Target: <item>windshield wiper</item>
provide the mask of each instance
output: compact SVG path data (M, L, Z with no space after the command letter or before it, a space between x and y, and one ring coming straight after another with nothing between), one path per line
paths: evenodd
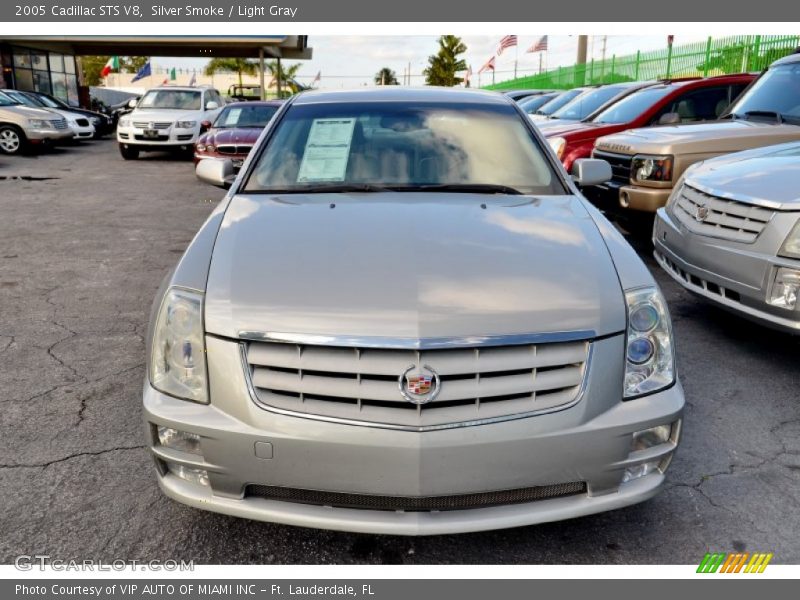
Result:
M743 116L747 119L754 117L758 118L759 117L771 118L775 119L778 124L783 123L783 117L780 112L773 111L755 110L750 111L746 111Z
M302 185L285 188L268 188L256 190L247 190L248 193L275 194L304 194L327 193L373 193L390 191L390 189L385 187L369 184L357 184L337 183L335 184L316 184Z
M404 186L389 186L388 189L392 191L405 192L445 192L466 193L489 194L521 195L524 193L515 188L503 185L493 184L464 183L462 184L424 184Z

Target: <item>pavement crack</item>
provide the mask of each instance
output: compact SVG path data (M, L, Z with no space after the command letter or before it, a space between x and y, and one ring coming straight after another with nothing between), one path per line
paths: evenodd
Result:
M6 464L0 464L0 469L38 468L46 468L52 465L62 463L77 458L87 456L98 456L112 452L123 451L136 450L145 448L145 445L136 445L134 446L120 446L98 451L90 451L74 453L58 459L41 463L28 463Z
M11 348L16 342L16 337L13 335L8 336L4 335L0 335L0 340L7 340L4 345L0 348L0 353L4 352Z

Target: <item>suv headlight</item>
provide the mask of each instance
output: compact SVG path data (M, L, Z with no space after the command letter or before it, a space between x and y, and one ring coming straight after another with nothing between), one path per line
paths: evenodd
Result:
M51 122L47 120L41 119L28 119L28 123L31 128L42 129L47 129L51 128Z
M673 156L657 156L637 155L632 159L631 174L632 179L639 182L648 181L667 182L672 180L673 160Z
M799 219L783 243L779 251L779 256L796 259L800 259L800 221Z
M119 119L118 125L123 128L126 128L130 127L131 122L130 118L123 118Z
M563 156L566 146L566 142L565 138L561 137L555 137L551 138L548 138L548 142L558 158L561 160Z
M196 121L178 121L176 124L176 128L181 129L193 129L196 125Z
M159 309L155 324L152 343L150 369L150 383L157 390L179 398L204 403L208 402L206 361L202 318L203 294L178 288L171 288L166 293Z
M624 398L629 399L655 392L670 386L675 382L674 355L674 347L672 339L671 323L666 303L660 291L655 288L643 288L625 292L628 314L628 326L626 338L626 365L624 383Z

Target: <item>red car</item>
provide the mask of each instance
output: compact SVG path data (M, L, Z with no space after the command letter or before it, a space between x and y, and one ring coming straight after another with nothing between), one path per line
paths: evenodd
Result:
M238 171L264 128L283 102L275 99L274 101L253 101L232 103L224 106L213 123L205 122L201 125L207 130L195 143L194 160L195 164L204 158L225 158L233 160L234 171Z
M576 159L590 157L596 140L600 137L631 129L659 125L687 123L717 119L724 111L755 78L756 74L737 74L700 79L691 79L667 81L642 89L627 96L593 117L588 121L566 124L562 127L554 126L542 131L568 172Z

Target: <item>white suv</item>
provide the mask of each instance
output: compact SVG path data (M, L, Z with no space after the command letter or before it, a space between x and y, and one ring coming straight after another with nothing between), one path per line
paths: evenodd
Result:
M137 103L132 101L133 111L119 120L117 135L121 156L126 160L137 159L140 151L159 150L176 150L192 157L194 144L200 134L201 122L214 120L223 102L217 90L210 88L163 86L148 90Z

